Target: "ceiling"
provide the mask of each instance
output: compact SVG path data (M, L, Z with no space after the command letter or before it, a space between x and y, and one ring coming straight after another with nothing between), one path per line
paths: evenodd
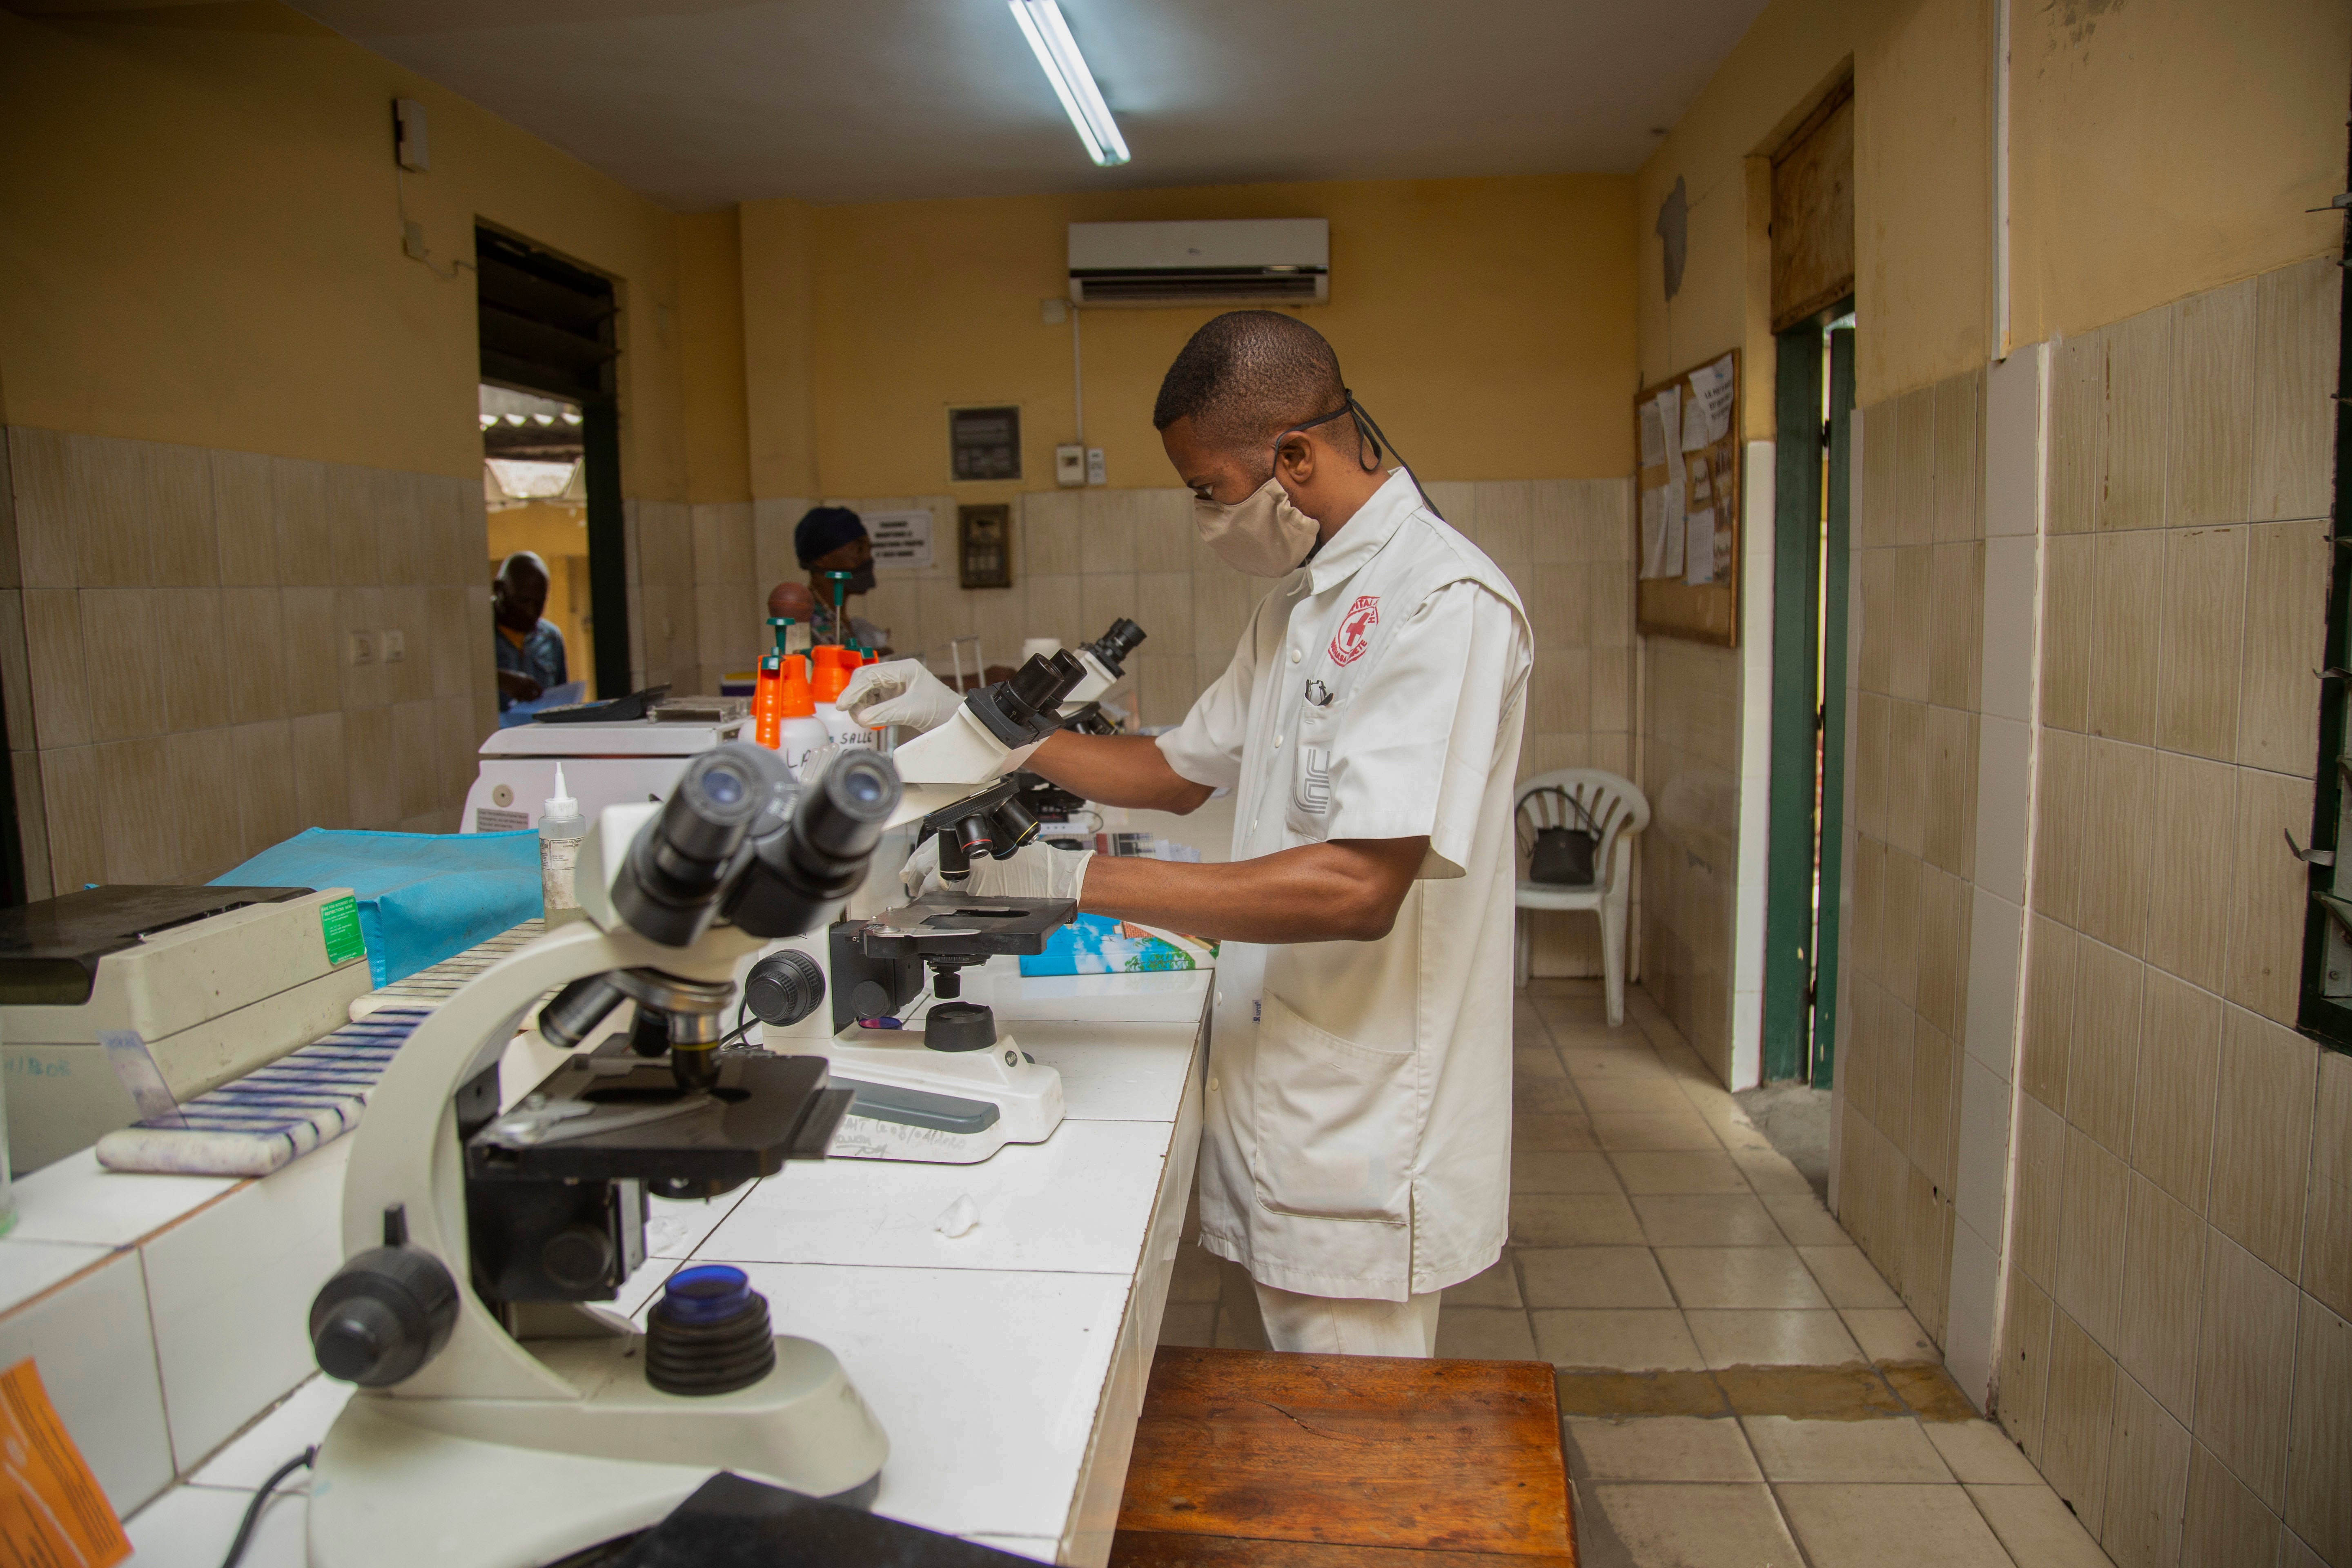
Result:
M1105 171L1090 164L1003 0L293 0L307 15L525 128L668 206L689 211L776 196L834 203L1328 178L1400 178L1636 169L1764 5L1759 0L1061 0L1134 155L1130 165Z

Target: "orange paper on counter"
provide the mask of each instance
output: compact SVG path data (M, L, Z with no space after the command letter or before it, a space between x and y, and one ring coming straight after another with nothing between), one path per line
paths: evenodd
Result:
M47 1398L34 1361L28 1357L0 1374L0 1562L49 1568L106 1568L131 1556L131 1545L103 1492Z

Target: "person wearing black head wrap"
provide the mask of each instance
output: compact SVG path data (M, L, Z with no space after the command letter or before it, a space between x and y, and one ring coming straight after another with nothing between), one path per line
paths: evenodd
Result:
M798 563L808 574L805 589L795 584L778 584L770 594L771 615L790 616L809 625L817 644L854 641L871 651L887 651L888 629L843 610L843 625L835 624L835 581L826 574L845 571L853 574L843 586L847 596L867 594L876 587L873 546L858 513L845 507L818 506L805 512L794 528L794 546Z

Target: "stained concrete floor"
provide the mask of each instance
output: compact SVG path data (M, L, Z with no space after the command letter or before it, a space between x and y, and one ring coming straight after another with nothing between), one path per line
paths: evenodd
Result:
M1838 1568L1900 1563L1948 1568L2105 1568L2106 1558L2006 1436L1978 1414L1943 1373L1937 1349L1825 1207L1827 1095L1772 1090L1753 1098L1729 1095L1643 992L1629 992L1627 1022L1611 1029L1594 981L1538 981L1520 994L1516 1016L1513 1184L1510 1240L1496 1267L1446 1293L1437 1347L1442 1356L1549 1361L1557 1371L1581 1568ZM1188 1240L1181 1249L1161 1342L1265 1347L1248 1280Z

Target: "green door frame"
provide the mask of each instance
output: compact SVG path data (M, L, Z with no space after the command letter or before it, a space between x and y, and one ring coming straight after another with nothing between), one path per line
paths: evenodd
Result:
M1854 329L1849 325L1829 332L1830 429L1822 609L1822 731L1819 864L1820 907L1817 919L1810 1080L1814 1089L1830 1089L1835 1054L1843 872L1843 789L1849 719L1846 704L1850 578L1852 447L1855 384Z
M1851 330L1832 335L1845 342L1831 372L1832 417L1823 425L1825 324L1851 309L1849 300L1777 336L1771 706L1761 1055L1762 1080L1828 1082L1834 1037L1833 974L1838 834L1844 730L1842 700L1822 702L1822 688L1842 700L1844 679L1846 468L1853 387ZM1822 968L1816 950L1814 895L1816 870L1815 765L1817 743L1822 765L1821 923L1832 968ZM1829 447L1828 626L1823 627L1823 446Z

